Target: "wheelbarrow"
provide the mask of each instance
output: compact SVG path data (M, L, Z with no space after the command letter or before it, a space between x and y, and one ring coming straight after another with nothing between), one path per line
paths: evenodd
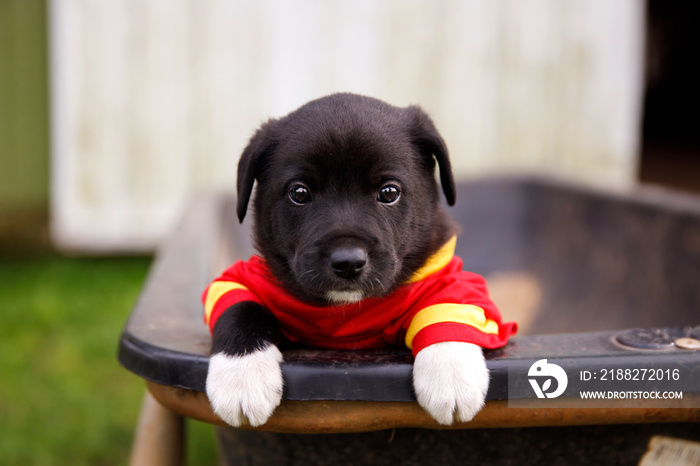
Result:
M661 434L700 440L700 361L700 197L641 186L629 192L606 192L541 178L506 177L475 180L459 184L456 207L449 209L462 228L456 249L467 269L485 276L506 320L518 320L521 330L505 347L485 352L491 377L486 405L473 421L444 428L417 405L411 386L412 355L404 348L358 351L336 351L297 347L284 352L283 376L285 385L282 403L267 423L257 428L228 428L212 411L204 391L211 340L202 319L201 292L210 280L231 263L254 254L249 226L236 221L234 196L223 194L202 197L192 204L179 228L161 248L138 301L121 335L118 359L123 366L145 380L150 397L144 405L145 419L159 427L139 429L133 458L176 465L181 458L183 418L191 418L216 424L222 461L249 464L420 463L505 464L516 459L518 464L564 463L569 464L637 464L651 435ZM601 379L644 369L660 374L670 391L682 392L682 398L648 400L629 397L600 400L581 399L580 387L600 388ZM561 381L535 380L537 363L561 366L569 376L569 390L547 399L547 386L561 386ZM646 377L634 390L653 394L657 387ZM610 382L601 391L611 392Z

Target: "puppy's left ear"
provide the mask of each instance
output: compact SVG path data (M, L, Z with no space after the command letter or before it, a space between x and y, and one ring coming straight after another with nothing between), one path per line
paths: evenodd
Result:
M277 120L271 120L261 126L251 138L248 144L241 155L238 165L237 184L237 213L240 223L245 218L254 183L259 176L263 169L267 159L272 153L276 144L275 132L273 128Z
M447 201L450 206L454 205L456 198L456 191L455 184L448 152L446 145L429 116L419 106L411 106L407 108L410 119L410 136L413 142L418 148L421 154L432 159L433 156L438 163L441 183Z

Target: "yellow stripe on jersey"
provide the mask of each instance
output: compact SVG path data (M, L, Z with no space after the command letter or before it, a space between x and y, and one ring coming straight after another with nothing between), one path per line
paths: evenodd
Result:
M429 257L425 264L412 275L408 281L408 283L413 283L421 280L437 272L449 264L454 255L457 237L454 236L444 244L436 253Z
M499 334L499 328L497 322L486 318L483 309L475 305L446 303L430 306L418 312L413 318L409 326L405 339L406 346L411 350L413 339L418 332L427 326L439 323L450 322L470 325L482 332L492 334Z
M225 294L233 290L248 290L248 288L236 282L220 281L214 281L209 287L205 301L205 320L207 324L209 324L209 320L217 301Z

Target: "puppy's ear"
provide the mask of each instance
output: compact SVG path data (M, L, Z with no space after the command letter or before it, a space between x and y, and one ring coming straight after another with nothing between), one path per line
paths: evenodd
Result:
M237 213L240 223L245 218L254 183L264 168L267 159L275 149L276 141L274 127L277 120L271 120L261 126L251 138L248 144L241 155L238 165L237 184Z
M430 158L434 157L439 166L441 184L447 201L449 205L454 205L456 198L456 190L447 148L445 142L438 132L434 124L428 115L419 106L411 106L407 108L410 119L410 136L413 142L418 148L421 154Z

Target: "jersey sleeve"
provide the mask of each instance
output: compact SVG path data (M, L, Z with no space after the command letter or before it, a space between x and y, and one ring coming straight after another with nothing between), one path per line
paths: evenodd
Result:
M201 298L204 305L204 322L212 333L218 318L230 307L240 302L247 301L251 301L262 304L261 300L257 296L251 289L251 276L254 276L248 271L249 265L245 262L239 261L229 268L219 277L209 284L202 294Z
M447 341L456 341L472 343L485 348L497 348L505 345L511 336L517 332L517 324L513 322L503 323L500 312L490 298L485 280L479 275L459 270L455 271L446 276L441 276L428 286L430 290L416 306L405 336L405 344L415 355L424 348L435 343Z

